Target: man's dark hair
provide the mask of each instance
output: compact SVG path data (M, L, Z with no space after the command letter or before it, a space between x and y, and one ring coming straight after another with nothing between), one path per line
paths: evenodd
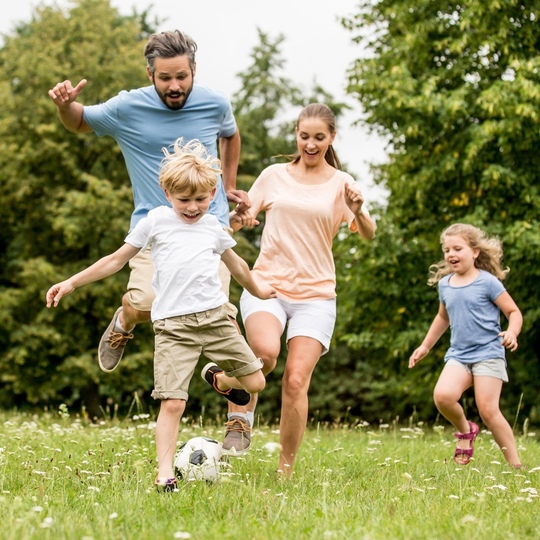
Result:
M198 46L192 38L176 29L175 31L164 32L151 35L145 47L144 54L147 61L147 65L151 73L154 74L155 67L154 64L156 58L172 58L183 55L188 55L189 62L192 73L195 67L195 54Z

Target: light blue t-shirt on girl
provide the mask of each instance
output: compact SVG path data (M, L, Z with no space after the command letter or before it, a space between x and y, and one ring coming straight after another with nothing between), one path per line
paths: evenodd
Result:
M135 208L131 218L130 231L151 209L164 205L170 206L159 183L160 166L164 157L163 148L169 147L181 136L185 142L196 138L205 145L210 155L217 156L217 140L222 137L231 137L236 131L236 124L230 103L224 94L195 84L182 110L172 110L165 106L152 86L122 92L102 104L83 107L83 118L98 136L108 135L114 138L122 151L132 185ZM216 193L208 212L215 215L223 226L229 227L229 207L221 177L219 177Z
M500 308L493 302L506 290L500 280L487 271L481 270L478 276L471 284L457 288L449 284L452 274L443 277L438 283L439 297L449 315L451 332L450 347L447 352L444 360L454 359L464 363L473 363L493 359L505 359L505 350L502 344L502 339L497 335L501 332L500 319Z

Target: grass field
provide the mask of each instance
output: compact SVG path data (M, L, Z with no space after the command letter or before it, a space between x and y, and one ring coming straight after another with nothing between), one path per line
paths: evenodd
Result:
M145 415L92 424L64 410L36 415L0 412L0 539L102 540L115 539L271 540L324 539L514 539L540 538L540 445L537 434L520 429L518 444L525 469L513 470L505 463L490 434L482 430L475 444L475 459L469 466L459 467L452 460L454 440L450 426L409 426L365 424L310 426L303 442L293 480L276 479L277 456L268 451L278 439L277 428L260 425L254 432L252 450L243 457L231 458L219 483L182 482L177 493L157 493L153 487L155 468L154 423ZM222 425L189 420L182 425L179 441L202 435L223 439Z

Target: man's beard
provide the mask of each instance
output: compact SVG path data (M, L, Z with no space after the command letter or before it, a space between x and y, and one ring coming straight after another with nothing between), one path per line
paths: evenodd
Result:
M174 110L179 110L183 108L186 103L189 96L192 90L193 86L192 84L186 92L171 92L163 93L159 91L154 82L154 87L157 93L161 100L169 109ZM179 98L183 97L183 99L177 99L171 102L167 100L168 97L175 98Z

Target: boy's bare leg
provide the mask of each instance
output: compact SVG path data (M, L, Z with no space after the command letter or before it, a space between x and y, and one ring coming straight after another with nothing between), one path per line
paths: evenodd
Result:
M173 462L176 448L180 420L184 412L186 404L185 400L175 399L161 400L160 410L156 424L156 444L158 464L158 473L157 478L165 480L174 478Z

